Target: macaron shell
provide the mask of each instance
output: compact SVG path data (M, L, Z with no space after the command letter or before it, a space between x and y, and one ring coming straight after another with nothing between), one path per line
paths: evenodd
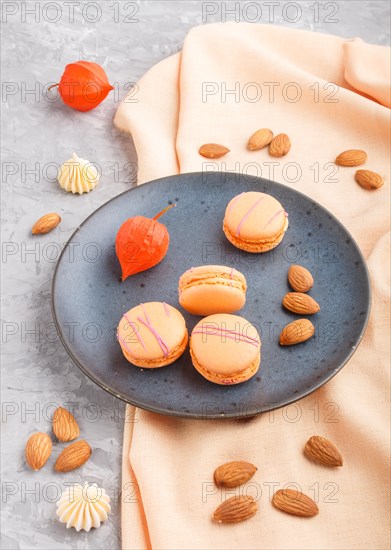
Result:
M168 356L163 358L150 360L144 359L137 359L133 356L131 356L123 346L122 349L124 355L129 362L137 366L144 368L157 368L167 366L175 361L183 354L187 347L188 341L188 335L187 331L181 344L171 350Z
M246 298L246 291L247 287L246 280L243 274L233 268L222 266L210 265L212 266L200 266L190 269L181 276L179 282L179 300L182 307L192 314L199 315L208 315L216 313L231 313L239 310L244 306Z
M243 274L237 270L231 267L220 265L204 265L202 266L192 267L182 274L179 281L179 288L182 289L188 284L204 280L205 279L211 279L215 277L223 278L229 281L235 281L241 282L246 289L246 280Z
M232 234L229 230L224 221L223 230L227 238L232 244L238 248L246 251L252 253L261 253L269 251L276 247L282 240L289 225L288 219L286 216L284 226L282 230L270 240L245 240Z
M135 307L124 314L118 326L117 337L123 351L127 359L138 366L162 366L171 362L174 350L179 350L186 347L187 339L187 331L185 321L182 315L176 308L161 302L149 302ZM176 355L174 360L180 355Z
M231 313L239 310L244 306L246 298L243 290L228 286L224 283L220 283L217 281L206 284L196 285L188 288L180 294L179 300L182 307L194 315L210 315L217 312L226 313Z
M255 192L245 192L233 198L229 203L226 209L224 221L226 227L230 234L244 240L260 241L263 240L270 240L284 228L286 215L284 209L278 200L271 196L265 193Z
M205 370L219 377L227 377L238 376L256 362L260 354L261 342L256 328L244 318L235 315L223 314L215 314L202 319L195 327L191 335L190 344L191 353L199 367L200 372Z
M208 370L200 365L190 349L190 353L192 358L192 362L197 371L205 378L211 382L222 385L231 385L238 384L244 382L248 380L255 375L259 368L260 363L261 359L261 355L259 352L258 356L249 367L239 373L227 375L223 374L217 374Z

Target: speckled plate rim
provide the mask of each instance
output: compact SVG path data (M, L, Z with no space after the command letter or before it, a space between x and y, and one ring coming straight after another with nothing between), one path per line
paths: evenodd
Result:
M57 275L62 258L65 254L69 244L81 229L85 223L99 211L118 198L134 191L139 186L135 186L112 198L99 207L80 223L68 240L61 253L55 268L51 290L51 307L53 319L60 339L65 349L72 360L84 374L105 391L128 404L159 414L176 417L191 419L213 420L220 419L234 419L251 417L266 412L257 408L247 410L245 414L231 413L221 413L195 414L165 409L164 406L158 407L151 407L135 400L130 401L127 396L112 389L87 369L77 360L62 334L61 325L58 321L54 297ZM256 184L266 183L282 188L287 188L292 192L308 200L328 214L333 221L346 233L351 240L350 246L354 246L363 265L367 283L368 301L363 326L349 354L330 374L317 384L313 385L310 390L297 394L291 399L284 400L284 402L275 403L266 409L272 411L292 404L310 395L326 384L344 367L354 354L361 342L367 327L371 310L372 292L367 264L359 246L347 228L327 209L311 197L283 184L262 178L246 175L246 181ZM183 178L187 176L199 176L205 178L205 172L187 172L182 174L176 174L143 183L142 186L157 185L164 185L165 181L174 178ZM220 177L231 175L231 173L219 172ZM216 175L216 171L210 173Z

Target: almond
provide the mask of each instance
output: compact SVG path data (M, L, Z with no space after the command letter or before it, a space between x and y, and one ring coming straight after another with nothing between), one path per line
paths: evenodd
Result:
M219 158L227 154L227 153L231 151L227 148L225 146L213 143L209 143L201 146L199 150L199 154L207 158L212 158L210 159Z
M307 319L297 319L284 327L280 335L280 345L285 346L297 344L305 341L312 337L315 331L313 324Z
M269 148L269 154L274 157L281 157L286 155L290 151L291 147L291 143L289 138L287 134L282 133L275 136L271 142Z
M61 217L56 213L48 213L39 219L34 225L32 229L32 234L35 235L41 234L45 234L49 232L55 228L61 221Z
M239 496L233 496L222 503L215 511L213 515L213 520L218 523L235 523L244 521L254 516L257 511L258 506L253 497L241 495Z
M365 163L367 159L367 155L365 151L361 150L350 149L343 152L336 157L335 162L337 165L344 166L355 166L360 165Z
M52 423L53 432L59 441L66 442L71 441L77 438L80 434L79 427L73 415L67 410L59 406L56 410L53 416Z
M269 145L273 138L273 133L270 129L264 128L255 132L250 138L248 142L247 147L249 150L254 151L260 150Z
M305 456L311 460L315 461L328 466L343 466L343 459L340 453L334 444L325 438L324 437L315 435L310 438L305 445L304 452Z
M30 436L26 444L25 451L25 455L27 464L35 471L40 470L45 464L49 458L51 454L52 448L52 442L48 434L41 432L36 432Z
M291 286L295 291L302 292L306 292L311 289L314 283L313 277L309 271L305 268L299 265L292 265L288 272L288 280Z
M214 473L214 479L217 486L236 487L245 483L251 479L257 470L257 467L248 462L242 461L233 461L222 465L217 468Z
M317 313L320 309L319 304L310 296L304 293L298 292L289 292L284 296L282 304L285 308L295 313L302 314L313 314Z
M358 184L362 187L368 190L372 190L380 188L384 184L384 180L381 175L375 172L368 170L357 170L355 174L355 179Z
M304 517L312 517L318 514L319 510L315 502L309 497L298 490L287 489L277 490L273 497L272 502L275 507L284 512L294 515Z
M79 467L85 463L89 458L91 454L92 450L88 443L84 440L79 440L70 445L64 449L58 457L56 461L54 469L58 472L67 472L75 469Z

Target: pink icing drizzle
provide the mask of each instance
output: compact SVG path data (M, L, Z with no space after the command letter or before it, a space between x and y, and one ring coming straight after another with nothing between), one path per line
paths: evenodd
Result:
M148 324L151 324L151 322L145 307L144 304L141 304L141 307L143 311L145 317Z
M244 338L240 338L239 334L236 336L229 334L224 334L224 338L236 341L237 343L238 339L237 336L239 336L239 341L247 343L254 346L258 347L259 343L248 340ZM200 330L192 331L192 335L199 335L197 334L211 336L216 335L221 336L221 334L218 334L214 332L208 332Z
M165 357L167 357L169 352L169 350L168 346L162 337L158 332L152 325L149 317L147 313L143 304L141 304L146 319L146 323L141 317L137 317L138 320L145 326L146 326L155 337Z
M128 323L133 329L144 350L146 350L146 347L141 335L135 326L135 323L130 320L127 315L128 314L124 314L125 319L129 322Z
M264 228L265 228L276 218L282 213L284 213L284 210L282 209L280 210L274 215L269 220L265 225Z
M164 301L163 304L167 318L168 317L170 316L169 309L166 303Z
M261 202L267 197L263 196L256 201L246 213L243 217L239 224L237 228L236 236L239 236L241 228L244 222L252 212L258 205Z
M125 341L119 334L117 331L117 338L122 344L131 356L133 356L133 354L130 348Z
M242 193L233 198L230 203L227 210L227 213L231 211L232 208L237 201L241 196L245 194L245 192L242 192Z
M239 340L258 347L260 342L258 340L238 332L226 329L223 329L210 326L210 327L206 326L205 328L201 329L197 329L192 332L192 335L196 334L205 335L215 335L220 336L224 335L224 339L225 338L237 341L239 336ZM208 331L208 327L213 330L213 332ZM220 334L216 331L220 331Z

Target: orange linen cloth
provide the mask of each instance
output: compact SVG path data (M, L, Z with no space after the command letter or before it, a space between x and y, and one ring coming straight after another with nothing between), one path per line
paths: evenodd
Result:
M139 183L163 176L206 169L234 170L265 177L284 183L314 198L337 216L358 241L370 270L373 298L369 327L357 351L341 372L322 388L296 404L249 420L213 421L175 419L128 407L123 451L122 540L124 549L184 550L189 549L389 549L389 445L390 441L389 374L389 261L390 49L367 44L359 39L345 40L337 37L271 26L229 23L197 27L186 36L182 52L157 64L139 81L138 103L121 103L115 118L116 127L132 134L139 157ZM250 461L259 467L247 492L259 498L259 513L248 522L231 525L216 525L209 518L222 499L240 491L222 492L213 488L212 475L217 465L235 459ZM320 514L313 519L302 519L281 513L269 503L272 492L289 482L298 484L304 492L319 502ZM369 154L365 167L385 176L385 184L379 191L365 191L354 180L355 168L334 168L335 155L349 148L363 149ZM315 433L333 440L346 460L342 468L326 468L310 462L301 454L305 441ZM262 126L290 135L293 149L281 160L270 157L266 149L257 153L246 151L247 138ZM204 142L218 142L228 147L232 153L219 160L209 162L197 153Z

